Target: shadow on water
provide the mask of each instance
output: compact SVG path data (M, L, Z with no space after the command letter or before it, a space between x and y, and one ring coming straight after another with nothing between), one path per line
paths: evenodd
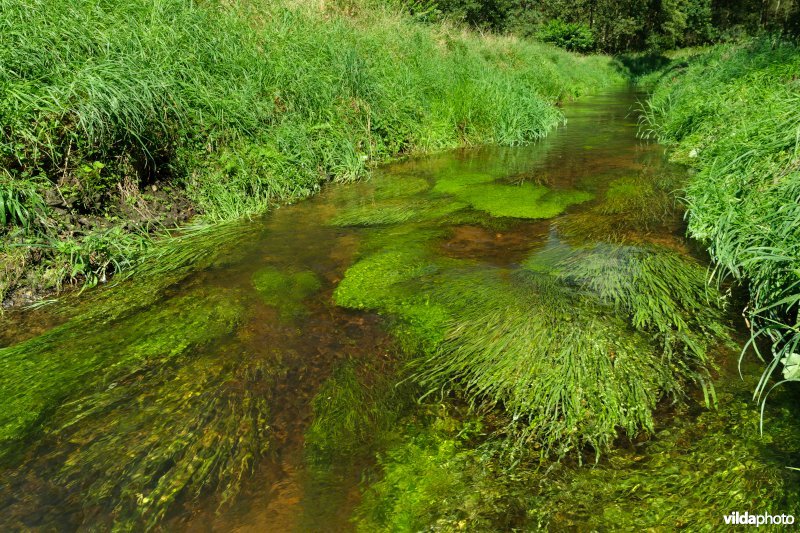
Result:
M405 247L424 247L447 264L514 271L532 255L553 246L581 246L598 241L653 244L690 254L674 194L685 178L685 169L664 162L663 147L637 139L634 92L623 91L577 100L565 108L567 123L538 144L514 148L489 147L455 151L381 167L370 182L330 187L311 200L282 208L252 223L187 238L180 251L163 253L160 268L144 270L114 287L68 298L62 306L8 314L2 336L0 393L11 401L0 418L0 460L4 470L0 498L0 528L13 529L136 528L166 523L169 529L208 530L345 530L360 496L360 482L373 463L370 453L361 453L348 462L311 466L304 439L313 420L312 400L337 369L352 363L369 366L368 377L392 373L402 358L385 316L335 305L333 292L353 264L376 250L403 253ZM723 396L736 371L723 370L719 388ZM587 524L586 518L563 517L569 528ZM624 67L631 70L653 66L642 58Z

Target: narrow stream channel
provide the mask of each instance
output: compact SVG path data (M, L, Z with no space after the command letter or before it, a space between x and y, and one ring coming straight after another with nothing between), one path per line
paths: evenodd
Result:
M336 305L334 292L355 262L378 250L423 247L456 271L513 273L535 254L597 242L654 244L704 262L702 253L683 237L683 221L673 193L685 181L687 169L666 163L663 146L637 139L636 91L622 89L565 105L566 124L535 145L509 148L491 147L458 150L381 167L369 182L331 186L312 199L278 209L261 219L185 238L185 247L165 253L163 272L156 266L114 286L66 297L61 304L7 313L0 339L1 388L21 390L0 426L10 428L1 460L0 529L58 530L162 527L195 531L340 531L354 528L349 519L360 500L362 477L376 465L368 457L344 466L331 465L328 477L310 474L304 438L314 416L310 405L324 382L344 364L365 364L376 374L394 372L401 363L386 315ZM580 529L618 524L614 520L654 504L645 487L650 472L669 464L680 477L736 452L736 460L758 471L792 466L800 445L787 405L794 401L779 390L768 405L764 438L758 436L758 410L749 398L759 367L745 363L745 380L739 379L734 349L721 349L715 379L719 410L706 410L699 390L690 391L686 407L663 406L652 441L624 442L596 466L572 466L561 482L585 493L593 478L598 486L591 508L563 493L565 510L552 518L559 527ZM630 482L631 502L602 498L609 480ZM659 505L680 513L684 488L678 481ZM608 208L610 195L645 190L647 194L616 209ZM733 448L722 436L748 444Z

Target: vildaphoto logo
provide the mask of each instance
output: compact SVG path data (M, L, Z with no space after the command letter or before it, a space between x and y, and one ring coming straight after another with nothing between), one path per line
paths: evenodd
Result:
M792 515L781 514L777 515L771 515L767 513L757 514L752 514L748 512L741 513L737 511L724 516L724 521L726 525L751 525L757 527L763 525L791 525L795 523L795 517Z

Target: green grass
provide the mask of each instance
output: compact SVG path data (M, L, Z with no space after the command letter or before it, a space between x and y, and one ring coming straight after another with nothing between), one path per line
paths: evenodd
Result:
M347 181L365 177L373 164L404 155L486 143L517 145L543 137L562 117L553 104L620 80L608 57L579 57L549 46L498 36L480 35L448 25L419 23L401 10L368 2L329 5L322 10L317 2L188 3L179 0L118 2L86 0L1 0L0 28L4 28L0 49L0 169L17 192L29 176L42 176L35 190L8 195L9 187L0 184L0 218L24 227L41 206L39 199L47 193L64 198L72 214L108 218L111 224L123 225L117 206L126 191L143 191L155 181L167 181L184 192L207 221L224 221L263 212L273 205L309 196L328 180ZM48 241L72 239L81 247L82 236L70 236L67 228L54 227L46 231ZM103 261L81 269L88 272L113 269ZM61 256L47 248L42 262L57 262ZM43 209L48 218L61 223L66 215ZM38 276L43 279L71 277L63 272ZM124 253L113 267L125 268Z
M645 131L674 147L673 157L697 167L698 171L688 184L685 194L688 210L688 233L707 246L719 279L732 278L748 286L750 298L745 314L751 326L756 349L765 340L773 345L772 354L766 354L767 368L756 394L764 399L771 374L798 349L797 319L800 302L800 213L800 172L798 168L800 108L797 79L800 74L800 54L796 45L765 39L735 45L721 45L676 62L664 73L655 76L658 85L646 106ZM795 379L791 372L785 372L783 377Z

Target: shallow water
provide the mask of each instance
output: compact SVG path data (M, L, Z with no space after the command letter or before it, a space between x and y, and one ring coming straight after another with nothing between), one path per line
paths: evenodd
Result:
M384 316L334 305L332 293L356 260L396 242L431 248L438 257L452 259L455 268L515 270L535 252L596 242L652 243L702 258L683 237L681 214L675 210L673 192L687 175L685 169L666 163L663 147L637 139L636 100L643 95L621 90L569 103L564 110L568 122L536 145L510 148L489 147L455 151L381 167L370 182L331 186L310 200L278 209L263 219L187 239L186 248L197 249L181 267L143 274L114 286L67 298L63 306L7 314L2 336L0 391L15 401L0 426L9 428L2 459L4 481L0 487L0 529L68 530L165 524L168 530L351 530L350 516L360 497L360 481L373 462L363 456L344 466L328 465L326 477L309 466L303 438L312 418L311 400L335 369L347 361L368 361L374 373L391 372L399 359ZM690 424L703 412L703 424L727 426L724 405L717 414L695 407L681 411L664 408L658 434ZM751 381L740 382L732 365L723 364L717 386L720 397L736 403L747 416L758 416L746 400ZM778 465L796 451L794 440L780 440L741 460ZM577 508L558 517L563 528L614 527L591 509ZM685 449L688 468L716 450L692 451L692 443L679 441L670 453ZM636 512L598 494L597 508L620 506L620 513ZM628 193L647 189L640 206ZM611 458L648 453L623 449ZM626 203L620 207L608 202L618 192ZM642 469L640 459L618 470ZM781 412L780 398L768 408ZM651 454L661 454L656 437Z

